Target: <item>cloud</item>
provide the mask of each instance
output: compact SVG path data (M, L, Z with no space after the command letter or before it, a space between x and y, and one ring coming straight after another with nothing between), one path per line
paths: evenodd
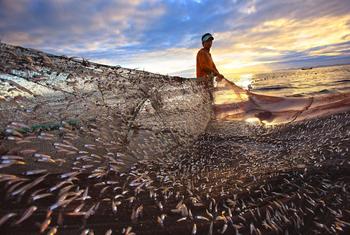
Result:
M106 64L113 65L118 64L124 67L133 68L144 70L156 73L175 75L175 74L179 75L179 71L182 71L181 76L194 77L194 69L195 65L196 49L178 48L174 49L172 48L165 50L157 51L140 53L129 55L122 56L122 57L117 59L113 58L102 58L97 60L98 62Z
M251 14L255 13L256 11L256 1L254 0L250 1L248 1L239 8L239 12L250 15Z
M349 54L347 47L350 40L350 4L343 0L291 0L287 1L273 0L220 0L216 1L204 0L163 0L111 0L99 1L55 0L1 0L0 5L0 38L6 42L44 50L53 53L80 56L96 61L117 64L168 74L179 74L191 77L195 75L195 58L197 50L201 47L200 36L207 32L213 33L215 38L212 55L220 71L232 76L236 73L265 71L277 67L278 63L284 66L294 67L298 61L326 62L345 60Z
M74 1L68 0L60 1L56 0L46 1L34 0L30 2L26 1L7 1L1 3L0 15L5 20L0 27L0 32L3 40L11 43L37 47L55 50L55 48L68 48L68 52L74 52L88 50L92 51L101 48L112 48L130 45L139 43L140 35L155 18L164 13L162 6L151 1L145 6L142 1ZM19 32L25 32L27 41L25 43ZM39 44L37 38L41 38Z
M341 16L327 16L311 19L283 18L265 21L248 29L244 29L244 33L230 32L216 33L216 40L220 42L215 50L218 60L218 68L227 73L234 73L235 70L246 67L252 67L252 65L264 65L268 67L268 63L274 63L278 62L283 63L291 62L291 68L296 60L303 60L307 58L311 59L316 56L322 56L347 55L346 46L349 46L347 38L350 32L350 27L346 24L350 19L350 14ZM257 66L255 70L259 70L265 67Z

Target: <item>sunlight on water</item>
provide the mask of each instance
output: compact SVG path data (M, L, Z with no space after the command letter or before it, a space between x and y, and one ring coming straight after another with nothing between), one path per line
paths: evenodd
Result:
M259 124L260 123L260 119L253 117L255 118L247 118L246 117L245 122L253 124Z
M251 84L253 93L254 92L266 95L281 96L316 96L324 94L350 92L350 65L341 65L339 66L332 66L316 68L309 68L289 70L280 71L269 73L253 75Z
M244 74L240 75L240 76L239 80L235 82L236 84L237 85L245 89L248 89L252 82L253 76L254 75L250 73L248 74Z

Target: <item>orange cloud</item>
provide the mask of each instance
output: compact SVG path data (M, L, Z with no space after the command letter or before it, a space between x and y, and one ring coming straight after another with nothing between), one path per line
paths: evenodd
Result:
M304 52L308 55L312 56L317 55L340 55L343 53L333 45L349 41L350 29L348 22L350 22L350 15L344 15L342 16L331 16L312 19L306 19L302 20L282 18L270 21L263 22L243 33L231 32L216 33L215 38L213 52L213 57L216 59L217 67L227 74L267 71L269 70L269 63L281 62L281 58L289 52ZM215 49L215 42L224 41L226 45ZM309 53L308 50L317 47L330 47L317 50L311 50Z

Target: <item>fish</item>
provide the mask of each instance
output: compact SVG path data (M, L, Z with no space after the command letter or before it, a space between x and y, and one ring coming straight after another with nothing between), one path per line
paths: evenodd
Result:
M48 190L51 192L52 192L58 189L59 187L60 189L63 185L68 184L72 184L72 182L68 180L64 180L66 181L62 181L53 186Z
M64 207L71 203L75 198L76 197L72 197L72 198L64 200L60 200L50 206L49 209L50 210L52 211L60 207Z
M213 224L214 226L213 221L211 221L208 232L208 235L212 235L213 233ZM237 233L235 234L237 235Z
M18 128L22 128L29 129L31 128L27 125L23 123L17 122L11 122L9 125L9 127L14 127L15 129Z
M166 214L161 214L161 216L157 216L157 223L159 223L163 228L164 224L164 221L166 217Z
M85 229L79 234L82 235L88 235L90 233L90 229Z
M35 153L34 152L33 157L41 159L48 159L48 160L53 158L51 156L46 154Z
M142 214L143 210L143 205L138 206L140 207L135 208L132 210L131 219L132 221L136 221Z
M92 144L84 144L84 147L90 150L96 150L96 145Z
M92 198L88 195L89 187L87 187L84 191L83 196L82 194L82 199L83 201L87 199Z
M161 212L162 210L163 212L163 206L161 202L159 201L157 204L157 205Z
M60 197L65 193L66 193L74 187L76 186L72 184L73 185L68 185L60 189L59 193L58 194L59 198Z
M23 157L22 157L15 155L2 155L1 158L3 160L24 160Z
M106 231L105 234L106 235L112 235L113 231L112 233L112 229L110 229Z
M85 203L82 203L74 209L74 213L76 213L80 212L83 207L85 206Z
M193 235L197 234L197 225L194 223L193 225L191 234Z
M46 229L47 231L47 229L51 222L51 218L46 218L43 222L40 227L40 233L43 233Z
M136 235L136 233L132 232L132 228L133 227L129 226L128 227L123 229L122 232L124 235Z
M175 222L179 222L187 220L187 217L182 217Z
M40 169L36 170L32 170L24 172L24 175L28 175L26 176L31 175L36 175L40 174L47 173L47 170L45 169Z
M209 219L203 216L197 215L199 216L195 216L196 219L200 220L211 221Z
M18 137L23 138L23 134L18 131L14 129L7 128L6 130L5 128L5 134L10 135L12 135Z
M112 209L113 213L117 213L117 205L113 199L112 201Z
M14 221L14 225L18 225L27 219L38 209L37 206L31 206L25 210L22 215L22 217L20 217L15 223Z
M15 143L26 142L28 141L24 140L20 137L10 136L5 137L6 140L15 141L17 142Z
M32 155L38 151L35 149L23 149L25 150L21 150L18 152L22 155Z
M58 226L56 226L52 227L48 232L47 235L55 235L56 234L58 230Z
M77 171L72 171L74 172L65 173L60 175L60 178L66 178L79 175L81 172Z
M9 167L16 164L14 163L16 162L3 163L3 161L0 165L0 169Z
M15 184L12 185L12 186L8 188L8 190L6 192L6 198L8 198L12 192L18 188L20 186L27 183L27 181L25 180L18 179L18 180L10 182ZM14 183L15 181L16 183Z
M79 149L74 146L70 143L66 143L66 144L56 142L53 144L55 147L66 148L76 151L79 151ZM68 142L67 140L66 142Z
M9 219L16 216L18 214L14 213L9 213L5 215L0 218L0 226L1 226L6 223Z
M224 234L226 231L228 227L228 224L226 223L225 222L222 228L219 232L221 233L219 234Z
M11 196L15 196L16 195L25 193L26 191L34 187L39 184L43 181L44 181L48 174L46 174L44 175L39 177L32 182L27 184L24 186L11 193Z

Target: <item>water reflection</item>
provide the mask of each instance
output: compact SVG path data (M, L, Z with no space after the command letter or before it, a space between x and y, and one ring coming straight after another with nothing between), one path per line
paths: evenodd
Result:
M252 77L252 91L258 93L267 95L284 96L312 96L331 93L344 92L348 92L350 89L350 84L349 80L350 74L350 65L343 65L339 66L333 66L316 68L302 69L288 70L264 74L257 74Z

